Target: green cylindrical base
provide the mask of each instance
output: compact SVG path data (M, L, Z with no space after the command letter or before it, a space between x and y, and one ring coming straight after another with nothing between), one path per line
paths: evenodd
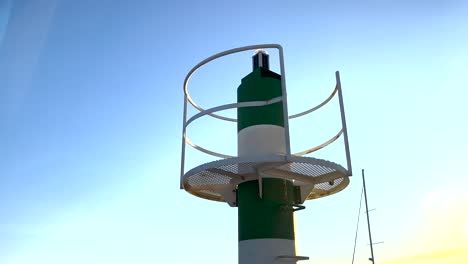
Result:
M263 238L273 238L290 239L294 240L294 230L293 209L291 205L295 203L296 193L296 189L289 180L273 178L264 178L262 181L263 197L259 198L259 185L258 180L241 183L238 187L238 207L239 241L243 240Z
M241 183L238 187L238 220L239 242L239 263L244 264L259 264L274 263L280 256L295 256L294 212L293 205L297 202L298 189L288 180L273 178L262 178L262 198L259 194L259 183L257 180Z

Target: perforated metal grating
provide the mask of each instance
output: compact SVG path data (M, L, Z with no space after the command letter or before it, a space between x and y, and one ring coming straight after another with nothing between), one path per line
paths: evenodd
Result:
M348 171L339 165L329 161L314 158L293 156L288 160L283 156L272 156L258 160L234 158L225 159L212 162L201 165L185 173L183 180L184 186L186 190L194 195L207 199L218 201L225 201L225 197L236 189L238 184L242 182L258 179L258 174L262 177L271 177L289 179L293 181L295 186L299 186L306 192L304 198L309 200L318 198L339 192L349 184L349 175Z

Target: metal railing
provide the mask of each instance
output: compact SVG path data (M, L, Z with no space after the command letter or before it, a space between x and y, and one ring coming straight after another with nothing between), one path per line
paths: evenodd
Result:
M283 49L281 45L275 44L263 44L261 45L252 45L228 50L214 55L200 62L190 70L185 79L183 87L184 93L183 128L182 139L181 170L180 184L180 188L183 189L183 179L185 167L185 148L187 144L204 153L224 159L233 158L233 156L215 152L202 147L192 142L186 135L188 125L197 119L203 116L208 115L221 120L232 122L237 122L237 119L215 114L217 112L229 109L246 107L263 106L281 102L283 103L284 126L285 130L286 160L290 160L291 154L289 132L289 119L293 119L313 112L319 109L333 99L336 94L338 94L340 104L340 108L342 123L342 128L336 135L324 143L309 149L293 154L295 156L302 156L314 152L327 146L338 139L342 134L344 135L345 147L347 162L347 169L350 175L352 174L347 131L342 95L340 78L338 70L336 73L336 85L331 95L324 101L318 105L306 111L288 117L287 99L285 75ZM195 103L189 94L188 87L189 82L194 73L201 67L209 62L224 56L240 52L257 49L277 49L279 53L279 58L281 75L282 91L282 96L265 101L260 101L236 103L228 104L207 109L205 109ZM187 110L188 102L200 112L196 114L187 120Z

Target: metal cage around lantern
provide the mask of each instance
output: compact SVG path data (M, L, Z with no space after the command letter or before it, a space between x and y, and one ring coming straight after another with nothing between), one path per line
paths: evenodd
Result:
M216 54L202 61L190 70L184 81L184 103L180 187L194 195L210 200L227 202L230 206L236 206L236 198L235 194L237 185L245 181L258 180L261 186L262 178L266 177L281 178L291 180L297 188L300 188L300 195L297 199L298 203L302 203L306 200L314 199L333 194L342 190L349 184L349 177L352 173L347 130L339 72L336 72L336 83L335 88L330 96L320 104L306 111L294 115L288 116L286 86L283 53L283 48L277 44L264 44L241 47L229 50ZM227 104L208 109L204 109L195 103L189 93L188 87L190 79L199 68L208 63L224 56L240 52L259 49L278 49L282 90L282 95L267 101L258 101ZM196 144L187 137L187 127L202 116L208 116L229 122L237 122L236 119L223 116L214 113L224 110L238 108L268 105L282 101L285 126L286 155L269 155L255 158L237 157L211 151ZM295 153L291 155L289 132L289 119L297 118L313 112L330 102L337 94L339 101L342 127L339 132L323 144ZM347 169L333 162L304 156L327 146L336 140L343 135L347 165ZM196 149L207 154L221 158L222 159L202 164L185 172L185 150L187 144ZM188 118L187 115L188 102L200 112Z

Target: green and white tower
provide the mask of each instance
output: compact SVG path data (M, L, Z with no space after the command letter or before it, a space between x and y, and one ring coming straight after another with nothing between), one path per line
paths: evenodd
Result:
M187 76L184 83L184 112L180 187L192 194L210 200L226 202L233 207L238 207L239 264L295 263L309 258L296 254L294 212L305 208L303 202L333 194L345 188L349 183L349 178L352 174L346 125L339 75L336 71L336 86L332 93L323 103L299 114L288 116L287 106L285 72L282 46L275 44L265 44L238 48L219 53L204 60L194 67ZM190 96L188 89L189 80L198 68L214 60L227 55L248 50L257 50L253 58L253 71L243 78L237 90L237 102L208 109L204 109L195 103ZM341 129L331 139L320 145L292 154L290 146L289 131L289 119L300 117L315 111L332 100L338 94L341 116ZM237 157L214 152L195 144L188 138L187 133L190 124L202 116L208 116L230 122L237 122ZM307 156L317 150L323 148L338 139L343 134L344 149L347 162L347 169L333 162ZM203 164L189 170L185 171L185 148L187 144L205 153L216 156L222 159ZM269 69L269 56L263 49L278 49L280 73L275 73ZM215 113L223 110L237 108L237 119L226 117ZM188 118L187 109L189 103L200 112Z

